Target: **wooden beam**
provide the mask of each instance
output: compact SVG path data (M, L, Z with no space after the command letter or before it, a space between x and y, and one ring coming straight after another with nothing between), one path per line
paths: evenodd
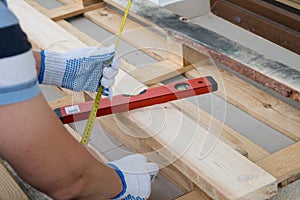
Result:
M119 125L121 125L116 121L114 116L112 115L110 116L104 116L97 119L98 122L102 128L103 128L131 150L134 152L143 153L154 151L154 149L144 140L140 138L134 137L135 133L128 129L125 133ZM171 165L165 167L160 169L160 173L182 191L185 192L189 192L194 189L194 185L190 179L185 176L177 169L171 164ZM159 160L161 164L168 162L162 157L158 154L152 154L152 156L148 156L148 159L155 161Z
M222 130L222 139L231 145L235 145L239 149L245 149L248 154L250 159L254 161L259 160L270 154L262 149L231 129L225 125ZM148 146L143 148L139 143L136 138L130 137L120 130L111 116L108 117L103 117L99 118L99 122L101 126L106 128L109 133L110 133L128 147L133 150L139 152L145 152L145 148L152 149L152 148ZM164 168L162 174L175 185L183 191L187 192L193 189L190 182L177 175L181 173L175 173L171 166L167 167L169 168ZM193 118L198 118L197 114L201 114L201 122L207 123L206 128L212 120L214 124L216 119L211 119L212 117L202 110L193 106L187 101L181 101L181 103L177 103L184 106L184 108L181 107L185 113L194 114ZM87 44L95 46L99 45L99 43L76 28L65 21L61 21L57 23L59 24ZM123 62L122 67L123 70L132 75L141 82L146 79L140 78L148 74L145 73L141 73L141 77L133 75L132 72L135 71L136 67L125 62ZM170 65L172 66L175 64L169 61ZM224 126L219 124L218 126L220 127ZM147 145L143 142L143 146ZM162 75L156 74L160 77ZM109 126L106 125L109 124Z
M187 192L192 190L194 186L192 182L181 174L178 170L171 166L162 170L162 174L168 178L173 180L176 173L176 180L177 184L182 190ZM74 95L70 94L67 92L67 96L57 100L50 102L50 106L53 108L60 107L67 104L71 104L73 102L79 102L83 100L80 97L81 94L74 93ZM65 42L68 44L72 42L76 48L77 45L86 46L73 37L68 37L64 34L62 34L62 37L66 37L67 40ZM57 37L56 40L50 41L46 39L44 40L39 40L38 46L45 48L54 41L60 42L61 37ZM32 34L28 34L34 38L40 38L39 34L34 32L34 26L26 26L25 29ZM40 21L36 21L38 27L40 23L46 23L46 20L44 16L39 15L35 12L32 14L36 17L40 17ZM72 129L67 125L65 126L74 137L78 140L80 140L80 136ZM50 23L48 20L49 29L53 30L53 35L56 30L60 34L61 29L54 27L55 23ZM74 27L70 26L66 21L60 21L59 24L66 27L74 33ZM50 48L55 48L55 50L64 50L67 48L72 49L74 48L67 46L68 47L53 46ZM96 157L100 157L102 161L104 160L100 153L96 153ZM99 45L97 44L89 38L90 43L94 45ZM86 37L86 35L80 34L80 38ZM19 13L16 7L15 11ZM27 9L32 10L28 6ZM138 148L142 150L142 147ZM113 127L113 124L110 126Z
M140 0L134 0L130 15L136 20L148 25L148 26L159 27L163 30L168 30L172 38L188 45L201 52L206 52L214 60L257 82L270 88L284 96L300 102L300 87L298 83L299 82L300 72L293 67L290 67L280 62L269 59L258 53L252 50L214 32L206 29L196 24L181 21L178 16L168 10L149 3L146 6L144 1ZM123 11L126 5L123 1L117 0L104 0L109 4Z
M225 78L219 79L218 82L220 83L224 82L223 92L226 90L226 95L219 92L217 94L231 103L236 106L275 129L283 133L292 139L296 141L300 139L300 136L296 130L300 128L300 112L296 109L290 106L276 98L236 77L227 73L223 70L218 70L214 67L206 68L205 62L206 57L198 51L183 44L183 50L181 60L183 56L185 65L192 64L196 65L196 66L202 75L216 75L220 77L218 74L222 74ZM112 20L113 19L121 20L121 16L117 17L114 12L107 10L106 9L107 17L103 18L98 17L102 11L102 10L87 13L84 15L99 25L105 27L114 33L117 33L117 23ZM166 43L157 39L151 35L144 36L150 39L156 43ZM198 77L200 74L196 72L194 74L188 73L186 74L191 78ZM145 83L144 80L137 77L143 75L143 73L136 73L136 78ZM142 29L142 25L135 24L134 28ZM236 92L235 84L242 90L240 92ZM275 123L274 118L280 121L285 121L285 123ZM108 24L116 24L113 26L108 26ZM126 40L130 42L135 38ZM198 68L201 64L205 67ZM202 59L204 62L199 64ZM250 106L253 109L249 109Z
M0 183L0 199L6 199L25 200L29 200L27 196L25 194L12 177L11 175L3 165L1 159L0 160L0 178L1 176Z
M75 2L85 7L88 6L93 5L91 4L96 4L100 2L102 2L102 0L74 0Z
M176 200L212 200L212 198L211 198L206 194L201 191L196 189L196 190L193 191L189 193L185 194L180 197L175 199Z
M265 19L265 16L261 17L258 13L263 10L264 13L268 13L268 10L263 7L271 7L267 3L261 2L260 8L258 10L259 12L243 9L245 8L241 7L236 3L231 3L234 1L232 0L221 1L217 0L212 0L210 4L215 5L212 10L214 14L227 20L247 30L265 38L277 44L298 54L300 54L300 35L299 30L294 30L288 27L283 24L273 21L269 18ZM275 8L269 13L275 16L280 14L273 14L279 12L275 12ZM296 16L299 18L295 20L295 26L300 23L299 16ZM256 1L246 0L245 4L251 4ZM288 20L288 18L285 18L281 20ZM276 9L277 10L281 11L280 9Z
M243 4L241 1L235 0L226 0L247 10L257 14L260 16L275 22L284 26L290 29L300 32L300 21L299 16L284 9L277 5L275 1L270 2L272 1L268 0L258 1L245 0Z
M300 4L299 0L292 0L294 1L288 0L276 0L276 1L289 6L297 9L300 10Z
M243 151L247 153L247 157L254 162L262 159L271 154L265 150L252 142L241 134L237 132L232 129L227 125L218 120L219 119L214 118L209 114L192 103L187 101L177 101L171 103L176 106L179 110L200 124L204 127L215 132L220 133L220 138L234 148L236 147L238 151L242 150L242 154L244 154Z
M198 107L185 100L180 101L172 103L179 108L187 115L191 117L191 119L195 120L202 125L207 128L211 125L211 121L214 125L211 127L221 127L218 129L222 130L221 138L227 143L244 152L248 153L249 159L253 161L259 160L269 155L269 153L235 131L227 126L222 124L222 123L215 119L210 115ZM58 23L68 30L82 41L87 44L94 45L99 45L99 43L76 28L65 21L62 21ZM143 83L147 80L148 73L142 70L140 71L134 66L128 63L123 62L121 68L136 79ZM168 66L174 66L175 69L181 67L172 62L167 60L162 62L168 63ZM164 71L157 69L156 76L160 77L164 77ZM131 73L134 72L139 72L141 73ZM204 65L205 69L207 65ZM152 77L155 79L155 76Z
M183 67L169 60L165 60L160 62L142 67L137 68L131 71L126 72L130 74L134 77L146 85L149 86L156 84L160 82L192 70L194 67L191 65L185 66Z
M220 69L213 65L199 66L196 65L197 69L186 73L186 77L193 78L198 77L200 72L202 76L213 76L219 84L219 90L215 94L223 98L227 101L231 103L252 116L257 119L261 121L295 141L298 141L300 138L300 132L296 130L300 130L300 111L295 108L290 106L271 95L242 80L238 78L232 74L224 70Z
M136 133L151 135L149 139L154 143L151 145L158 147L162 145L165 150L162 154L168 159L177 158L182 155L174 164L184 174L213 198L234 199L247 199L254 198L259 199L268 198L276 192L277 188L276 179L238 153L223 142L216 140L218 142L206 157L200 157L200 148L208 135L210 139L217 139L189 118L178 111L173 107L166 104L164 108L154 109L151 111L154 116L153 126L147 127L147 120L141 111L137 111L121 114L117 117L128 127ZM61 27L52 25L52 21L39 13L23 1L19 0L10 1L10 7L21 20L22 27L24 27L28 35L34 40L35 37L44 44L51 42L58 43L57 38L48 38L48 33L36 31L40 23L47 27L52 26L51 34L56 36L63 34L66 36L64 44L69 44L70 38L74 38L70 34L62 33ZM127 83L119 85L118 89L122 92L131 88L136 88L139 84L135 79L126 76L124 72L120 69L116 84L121 79ZM22 20L29 14L31 19L33 16L36 20L33 22L29 20ZM161 111L167 112L168 118L162 118ZM158 125L165 120L167 120L164 127ZM161 127L161 131L156 133L156 127ZM68 46L73 49L78 46ZM74 44L79 44L82 42L78 41ZM83 43L80 47L86 47ZM48 41L51 39L55 41Z
M193 182L210 196L215 199L247 199L251 196L257 199L261 199L269 197L275 194L276 190L276 183L271 181L267 186L258 186L257 183L249 185L253 181L247 179L253 177L260 177L257 173L265 172L255 169L255 172L248 168L256 167L248 160L231 148L227 149L226 145L221 141L218 142L213 150L204 157L201 158L201 147L203 147L207 131L195 125L190 119L183 115L178 116L177 112L170 105L164 105L159 109L144 109L143 112L136 111L117 115L117 122L119 126L123 123L123 128L132 130L134 133L138 133L135 137L145 137L145 135L154 135L154 138L149 138L145 141L153 147L159 153L163 156ZM146 117L149 112L152 117L152 123L147 125ZM166 113L167 117L164 121L157 116L162 116L162 113ZM254 182L266 181L259 178ZM236 167L243 171L242 173L236 171ZM248 175L243 172L247 167ZM215 139L213 135L208 135L211 139ZM224 174L229 175L223 178ZM244 161L249 163L244 165ZM163 126L159 125L163 122ZM232 189L233 185L236 189ZM142 113L147 113L146 116Z
M137 49L147 53L149 55L158 60L164 60L168 58L170 53L165 51L168 50L166 40L153 32L151 28L143 27L129 19L128 19L124 28L122 35L122 39L129 42L137 48ZM106 8L101 9L85 13L84 16L100 26L105 29L115 34L118 34L120 25L122 20L122 16L118 15L116 12ZM146 38L152 38L147 40Z
M55 109L64 106L71 105L77 103L85 102L84 96L83 92L79 92L81 93L77 93L69 94L59 99L54 100L50 102L48 102L49 106L53 109Z
M93 4L89 6L83 7L81 6L83 5L75 4L71 4L49 10L47 16L52 19L52 20L57 21L64 19L70 18L84 13L89 11L105 7L105 3L104 2L100 2L102 3Z
M280 183L292 178L294 176L299 177L300 171L300 142L298 142L281 150L257 162L257 164L263 168L271 174L278 179L279 183Z

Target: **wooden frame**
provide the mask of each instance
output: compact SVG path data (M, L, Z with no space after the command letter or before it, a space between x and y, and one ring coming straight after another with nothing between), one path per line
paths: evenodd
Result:
M300 54L300 18L299 20L300 11L296 9L291 8L287 8L282 4L275 1L259 1L247 0L243 1L233 0L212 0L211 3L213 13L245 29L263 37L273 42L298 54Z
M242 109L246 110L254 116L264 120L267 124L294 139L296 143L278 152L271 154L247 139L240 134L225 126L222 132L222 140L241 152L250 160L274 176L278 180L280 184L284 185L298 178L300 173L299 148L300 143L298 142L300 138L296 131L299 130L299 111L294 109L277 99L257 89L228 73L218 69L211 65L208 58L200 52L193 45L178 42L176 35L172 40L168 41L168 48L178 51L184 59L180 61L179 56L167 55L157 52L147 51L145 52L176 68L180 73L184 73L188 77L193 77L197 76L194 70L185 67L193 63L198 63L203 69L203 73L216 76L216 74L221 73L222 78L226 80L226 89L236 85L242 91L241 96L234 96L238 92L229 90L229 94L228 101L238 105ZM220 192L215 193L215 185L204 184L207 180L203 179L199 181L200 176L192 170L188 171L183 169L193 166L191 165L188 158L185 163L179 160L175 162L169 167L163 170L163 174L187 194L178 199L187 199L191 198L208 199L238 199L237 196L231 198L225 194ZM58 24L71 32L75 37L64 31L58 32L61 38L67 39L63 44L59 44L60 39L54 39L45 43L43 36L29 34L30 39L34 42L37 47L58 50L83 47L85 43L89 45L97 45L98 43L63 20L61 20L56 23ZM146 141L132 137L128 137L122 130L118 129L112 116L99 119L99 123L113 135L133 150L139 152L154 150L160 147L156 140L151 139ZM144 70L150 69L138 69L127 63L122 64L123 70L131 74L137 79L149 85L157 83L170 77L170 71L163 72L152 77L150 82L147 77L143 76ZM104 27L105 21L110 19L119 20L122 18L118 14L106 8L104 8L86 13L83 15ZM191 106L183 100L181 110L186 114L188 122L193 124L192 120L197 120L200 112L206 118L201 121L201 126L206 127L209 125L211 117L209 114L196 107ZM272 196L276 190L274 179L270 178L269 185L261 186L253 193L248 193L251 197L246 195L240 198L249 199L263 199ZM122 114L115 116L129 127L132 132L137 131L144 134L148 134L150 130L145 130L133 121L128 121L128 114ZM269 120L268 117L263 117L273 105L275 110L271 115L278 113L276 120L286 120L285 124L289 124L293 127L286 131L286 126L281 126ZM256 110L249 109L250 103L254 98L263 104ZM36 9L48 14L46 9L42 8L34 2L27 0L30 4L35 6ZM170 152L163 152L158 159L168 159ZM178 105L177 104L167 105L175 114ZM64 103L69 103L71 98L70 94L65 93ZM212 121L216 127L221 126L221 122L215 119ZM130 20L128 24L134 27L142 26ZM17 14L19 1L15 1L13 6ZM154 33L147 32L159 41L162 39ZM222 144L220 148L226 149L235 154L231 149ZM117 28L110 23L110 31L114 32ZM51 104L57 106L62 105L62 101L58 102L52 102ZM99 12L106 12L106 15L100 15L103 19L99 19ZM247 100L250 95L250 101L245 102L239 100ZM140 42L135 40L135 45L138 46ZM223 93L219 93L218 95L225 98ZM24 6L22 9L28 7L23 1ZM132 38L126 38L127 41L132 41ZM130 113L131 117L134 117L135 113ZM242 157L236 155L239 161ZM83 43L78 40L77 38L81 39ZM104 126L108 124L109 122L110 126ZM262 111L259 109L267 109Z
M200 52L206 51L215 60L245 76L265 86L270 88L284 96L300 102L300 87L299 83L300 72L284 64L266 58L262 55L229 39L195 24L180 20L181 17L167 10L149 3L144 7L145 2L141 0L137 0L133 2L134 6L132 10L131 14L136 20L148 25L149 26L160 27L167 30L179 41L193 47ZM106 3L122 10L126 6L124 1L116 0L105 0ZM253 59L255 59L256 64L253 66Z

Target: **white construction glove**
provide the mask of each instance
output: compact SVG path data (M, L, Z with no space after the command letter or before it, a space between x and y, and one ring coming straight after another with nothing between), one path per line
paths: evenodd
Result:
M39 78L39 83L44 84L55 85L76 91L80 91L85 90L90 92L94 92L98 91L100 84L104 86L103 95L110 96L112 92L110 87L113 85L114 81L119 69L120 63L120 59L115 59L111 62L113 58L115 53L114 50L114 45L106 48L102 47L92 47L73 50L69 52L65 53L60 53L47 50L42 50L41 53L42 60L41 64L41 68ZM112 65L107 68L107 66L110 61Z
M146 200L150 196L151 190L151 182L159 171L158 165L154 163L147 162L147 158L140 154L134 154L136 155L131 155L115 161L108 163L108 165L114 168L120 177L122 181L123 185L123 189L121 193L112 199L119 200Z

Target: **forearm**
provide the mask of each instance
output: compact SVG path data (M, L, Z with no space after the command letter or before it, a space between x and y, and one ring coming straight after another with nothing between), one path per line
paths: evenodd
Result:
M35 68L36 67L37 72L37 76L39 76L41 67L41 56L40 51L33 51L33 55L35 59L36 64Z
M17 104L13 104L6 106L0 106L0 141L2 141L0 147L0 153L16 170L22 178L34 186L56 199L71 199L75 198L82 199L105 199L113 197L119 193L122 189L122 184L118 176L114 170L102 164L89 154L85 147L81 145L70 135L50 109L43 97L41 95L31 100ZM9 113L9 117L4 113Z

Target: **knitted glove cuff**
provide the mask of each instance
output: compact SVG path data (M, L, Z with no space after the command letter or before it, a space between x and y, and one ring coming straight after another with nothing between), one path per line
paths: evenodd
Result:
M52 85L61 86L62 82L62 81L66 67L66 57L65 59L62 53L60 53L47 50L42 50L41 53L41 68L38 80L40 84L45 84Z
M108 163L108 165L114 169L116 171L120 178L122 182L123 186L123 188L121 192L113 198L111 199L118 199L122 197L126 192L127 188L127 186L124 174L123 173L117 166L111 163Z

